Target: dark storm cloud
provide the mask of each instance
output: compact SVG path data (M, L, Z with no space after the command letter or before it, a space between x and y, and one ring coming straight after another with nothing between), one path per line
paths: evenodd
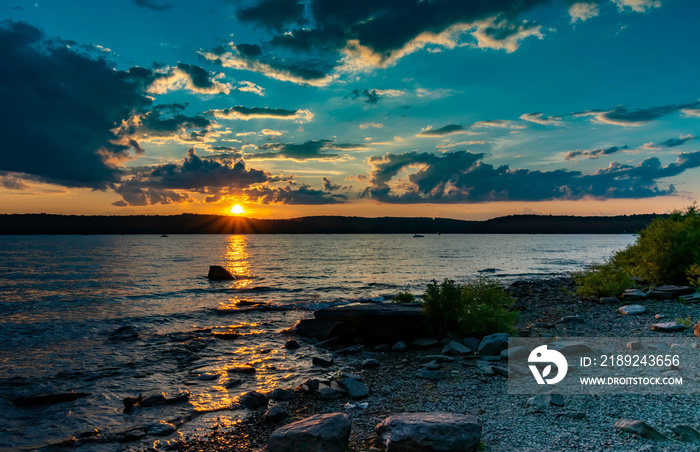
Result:
M579 157L583 157L593 159L603 156L607 155L611 155L620 151L629 149L627 145L625 145L620 147L616 146L604 149L600 148L592 150L585 150L569 151L565 156L565 160L571 160Z
M0 74L0 98L4 107L0 110L0 133L3 138L3 150L0 154L0 171L29 174L32 179L75 187L89 187L102 189L119 180L120 172L112 163L128 157L129 142L115 144L112 129L134 113L146 110L151 102L128 73L115 70L105 59L95 59L67 47L63 41L47 39L40 30L24 22L5 22L0 25L0 54L2 58Z
M450 124L445 126L438 129L430 129L424 130L418 134L418 136L429 137L439 137L457 133L463 133L466 129L464 126L456 124Z
M373 105L377 103L380 98L375 89L369 90L368 89L358 90L356 89L351 92L351 97L353 100L357 100L361 98L367 103Z
M310 205L339 204L345 203L347 199L346 195L334 194L315 189L307 185L302 185L298 187L289 186L276 188L266 187L257 187L245 190L245 194L251 198L256 202L263 204L269 204Z
M294 1L272 0L261 0L253 6L242 6L237 13L238 19L266 27L275 33L268 42L257 44L241 43L230 50L219 48L204 56L225 66L256 71L278 79L302 83L320 84L327 83L326 76L350 54L376 66L383 66L393 58L398 58L426 45L455 45L449 39L438 35L456 25L463 25L462 29L454 30L457 35L470 30L477 46L504 49L514 51L521 40L529 36L541 36L539 25L522 20L521 15L538 6L548 4L551 0L499 0L466 2L462 0L425 1L381 0L361 0L350 2L331 0L310 0L306 6ZM428 32L435 42L416 41L415 46L410 42Z
M276 30L281 31L290 24L295 24L304 22L303 16L304 4L301 2L290 0L264 0L256 5L240 9L237 13L238 19L258 23Z
M222 74L213 74L206 70L198 66L184 63L179 63L174 67L161 66L156 67L152 70L141 67L133 67L129 69L129 73L132 77L140 82L144 90L157 94L161 94L171 91L182 89L187 89L193 92L201 94L228 94L232 88L230 84L220 82L215 79L222 77Z
M248 188L254 185L268 182L270 178L269 174L261 170L248 169L243 161L234 162L230 159L215 158L203 159L199 157L194 149L190 149L182 163L170 163L156 166L135 168L130 178L124 180L114 191L123 196L123 202L119 202L114 205L134 205L165 204L190 201L189 194L174 191L181 190L211 194L216 194Z
M179 104L161 104L153 107L151 111L132 116L119 127L116 134L121 140L120 142L137 142L134 140L146 140L156 138L168 138L183 142L198 142L205 141L216 124L202 115L189 116L182 113L186 106Z
M690 102L689 103L661 106L635 110L630 110L623 106L619 106L611 110L606 110L598 109L579 112L572 114L575 116L592 116L596 122L624 126L638 126L659 118L666 115L676 113L682 110L689 109L695 109L700 107L700 101Z
M689 141L693 140L697 137L690 135L686 135L688 136L683 136L679 138L672 138L665 141L659 144L662 147L669 148L683 145L684 144Z
M323 182L323 186L326 191L330 192L338 190L348 190L352 187L348 186L342 186L338 184L335 183L326 177L322 177Z
M288 159L300 161L305 160L334 160L342 157L338 154L332 154L324 152L332 146L333 142L330 140L310 140L300 144L286 143L268 143L259 147L263 150L270 150L275 152L265 152L249 155L248 158L257 159Z
M159 3L152 0L135 0L136 5L140 7L146 8L157 11L164 11L172 8L172 5L168 3Z
M680 154L676 162L665 166L656 158L649 158L636 165L625 165L617 163L588 175L575 171L560 170L548 171L536 171L524 169L512 169L506 165L495 167L482 161L483 155L462 151L438 155L427 153L388 154L382 157L369 158L372 169L369 187L361 195L390 203L457 203L505 201L575 200L590 197L602 199L609 198L645 198L671 194L675 192L675 187L660 188L657 184L658 179L677 175L687 170L700 166L700 152ZM389 183L401 172L413 168L419 168L417 172L409 175L403 186L402 192L396 193Z

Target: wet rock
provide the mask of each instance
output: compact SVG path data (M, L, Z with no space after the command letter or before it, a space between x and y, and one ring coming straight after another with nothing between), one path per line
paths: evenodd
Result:
M204 373L197 376L196 379L202 381L206 381L217 380L219 377L219 375L214 373Z
M289 401L295 398L293 391L286 389L280 388L276 388L278 389L273 390L270 396L273 400L280 401Z
M442 354L464 355L472 353L472 350L460 343L455 341L451 341L444 345L442 350Z
M435 380L439 380L443 379L447 377L445 370L431 370L424 368L418 370L417 375L419 377L425 379Z
M504 349L508 348L508 340L510 337L510 335L506 333L495 333L497 334L486 335L481 341L478 347L477 351L481 356L490 355L499 355Z
M245 394L241 397L240 402L241 406L252 410L256 410L260 408L266 407L268 403L268 397L263 394L253 391Z
M168 397L163 393L152 395L142 399L139 404L143 407L154 407L159 406L170 405L179 403L187 401L189 399L190 395L189 391L183 391L171 397Z
M253 367L249 365L245 365L243 366L238 366L231 368L227 369L228 374L229 373L238 374L251 374L256 373L256 369Z
M689 426L683 425L676 425L670 429L677 435L678 439L683 442L694 443L700 443L700 432Z
M452 451L467 451L476 450L481 438L482 428L476 417L469 415L436 412L432 413L401 413L390 416L376 426L375 430L387 452L404 452L408 451L425 452Z
M420 338L411 342L411 346L417 348L427 348L435 346L440 343L439 342L439 341L435 339L425 338Z
M312 364L316 366L323 367L329 367L333 365L334 361L331 357L331 359L327 359L320 357L313 357L312 360Z
M131 442L139 440L146 436L146 432L140 429L135 429L129 431L118 434L116 438L118 442Z
M338 388L326 387L322 388L318 391L320 396L322 399L331 400L337 399L346 396L347 392Z
M67 393L55 393L31 396L21 397L11 399L11 402L18 407L33 407L68 402L91 395L89 393L79 392L69 392Z
M237 278L223 267L217 265L209 266L208 279L214 281L230 280L234 280Z
M636 304L634 305L626 305L619 308L618 309L619 312L624 315L637 315L642 314L646 312L646 307Z
M342 382L350 397L355 398L361 398L369 396L369 388L363 383L352 378L347 377L342 380Z
M361 366L363 368L375 368L380 367L380 363L377 359L369 358L371 359L366 359L362 361Z
M345 355L355 355L360 353L365 349L364 345L358 344L351 346L341 350L337 352L338 354Z
M111 341L126 341L135 340L140 337L139 333L131 326L123 326L114 331L109 334L108 339Z
M99 436L100 433L98 429L92 429L94 430L84 432L79 434L78 437L79 438L89 438Z
M646 294L643 290L635 289L628 289L623 292L622 297L623 301L641 301L647 299Z
M651 327L652 331L663 332L676 332L684 330L686 327L678 322L672 321L670 322L654 323Z
M212 336L218 339L223 340L232 340L236 339L241 336L240 334L232 331L227 331L223 332L211 332Z
M622 419L615 422L615 428L622 431L634 434L641 437L653 440L663 440L667 438L663 435L643 421L630 419Z
M320 385L320 381L317 379L310 379L306 381L301 385L301 389L307 392L315 392L319 390Z
M274 423L279 422L283 420L288 416L288 413L281 404L276 404L268 409L263 416L263 421L270 423Z
M174 425L165 421L160 421L159 423L150 425L146 429L145 434L153 436L165 436L169 435L173 433L177 430Z
M237 379L233 379L227 382L225 386L228 389L230 389L241 385L243 380L235 378Z
M289 424L274 431L268 440L268 452L343 452L347 449L351 428L350 420L346 415L338 413L331 414L319 414L300 421Z
M657 287L647 293L647 297L652 299L661 300L669 300L677 298L680 296L694 294L695 292L695 288L688 286L684 286L666 285Z
M399 341L395 343L391 348L392 351L404 351L407 349L407 345L406 344L404 341Z
M289 350L295 350L301 348L301 345L295 340L288 340L285 344L285 348Z

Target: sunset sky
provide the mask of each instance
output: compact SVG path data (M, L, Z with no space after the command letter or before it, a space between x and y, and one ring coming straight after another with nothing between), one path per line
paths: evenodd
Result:
M132 214L227 213L238 203L251 218L283 218L309 215L414 216L478 219L517 213L604 215L661 212L686 206L700 197L700 3L696 0L354 0L206 0L36 1L4 0L0 8L0 213Z

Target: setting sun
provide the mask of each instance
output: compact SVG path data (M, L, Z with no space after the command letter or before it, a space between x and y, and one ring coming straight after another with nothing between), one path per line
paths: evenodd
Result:
M240 214L244 213L244 209L240 205L236 204L231 209L231 213L236 214Z

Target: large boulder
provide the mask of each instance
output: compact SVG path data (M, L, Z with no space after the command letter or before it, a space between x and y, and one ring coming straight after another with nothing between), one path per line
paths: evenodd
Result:
M234 280L237 278L223 267L215 265L214 266L210 266L208 274L208 279L213 281L230 280Z
M302 320L295 328L296 333L304 337L313 337L322 340L334 336L346 339L367 338L390 342L398 340L410 340L426 336L426 325L421 306L404 306L400 304L388 303L375 303L369 304L353 303L351 304L326 308L316 311L313 319Z
M431 413L402 413L393 415L387 418L375 427L376 432L388 452L467 452L476 450L482 435L482 428L476 417L469 415L436 412Z
M346 415L339 413L315 415L300 421L289 424L274 431L268 440L268 452L343 452L347 449L351 428L351 422Z
M508 348L508 340L511 336L506 333L495 333L497 334L486 335L481 341L477 350L480 355L485 356L497 356L504 350Z

